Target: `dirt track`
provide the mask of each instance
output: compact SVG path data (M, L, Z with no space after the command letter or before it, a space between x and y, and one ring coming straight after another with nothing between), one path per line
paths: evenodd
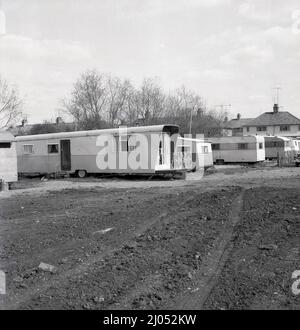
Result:
M257 308L300 309L299 298L291 293L291 273L300 267L299 262L300 171L295 168L278 169L228 168L224 167L200 180L193 174L185 181L143 181L88 179L84 181L66 180L42 182L35 180L24 180L19 185L19 189L0 195L0 269L5 271L7 279L7 295L0 297L1 308L36 309L159 309L163 308L180 309L222 309ZM57 267L57 272L53 274L38 270L39 262L45 262Z

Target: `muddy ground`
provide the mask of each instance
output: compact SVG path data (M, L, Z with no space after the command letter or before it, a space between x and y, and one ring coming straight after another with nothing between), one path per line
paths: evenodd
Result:
M160 181L88 178L84 180L73 179L41 181L37 179L24 179L11 191L0 194L0 269L6 273L7 295L0 295L0 308L5 309L300 309L300 297L292 293L292 273L300 267L300 170L296 168L269 168L219 167L207 173L201 180L199 174L190 174L186 180ZM37 267L42 262L56 266L54 272L43 271Z

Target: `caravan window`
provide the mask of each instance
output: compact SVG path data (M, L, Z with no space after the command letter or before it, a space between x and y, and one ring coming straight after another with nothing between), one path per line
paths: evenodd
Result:
M212 150L220 150L220 144L212 144Z
M263 143L259 143L259 149L263 149Z
M243 150L244 150L248 149L248 144L246 143L239 143L238 145L238 149Z
M202 148L202 152L203 154L207 154L208 152L208 146L203 146Z
M59 148L58 144L48 144L48 154L55 154L59 153Z
M33 145L29 144L31 145L28 144L27 145L23 145L23 150L24 154L33 154Z
M11 143L9 142L1 142L0 144L0 148L11 148Z

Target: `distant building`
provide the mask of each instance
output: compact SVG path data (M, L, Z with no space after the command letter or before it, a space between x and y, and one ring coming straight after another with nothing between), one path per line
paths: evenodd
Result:
M72 123L65 123L61 117L57 117L55 121L55 123L46 122L38 124L28 124L26 119L23 119L21 124L13 127L9 128L9 131L15 136L30 135L47 133L51 133L69 131L73 131L77 130L77 126L76 123L70 122Z
M237 117L231 120L225 120L223 124L222 125L222 130L223 136L243 136L243 127L253 120L253 118L241 118L241 114L237 114Z
M285 111L279 111L279 105L274 103L273 112L266 112L254 119L250 121L243 125L243 135L250 135L248 134L261 135L280 136L289 137L300 137L300 119L299 119L290 113Z

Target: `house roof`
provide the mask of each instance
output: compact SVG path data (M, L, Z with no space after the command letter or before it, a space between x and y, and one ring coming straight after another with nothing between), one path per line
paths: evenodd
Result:
M224 122L222 126L223 128L228 129L241 128L254 119L252 118L246 118L236 119L236 118L226 122Z
M271 112L266 112L254 119L245 124L244 126L264 126L285 125L300 125L300 119L299 119L293 115L288 112L282 112L278 112L277 113Z

